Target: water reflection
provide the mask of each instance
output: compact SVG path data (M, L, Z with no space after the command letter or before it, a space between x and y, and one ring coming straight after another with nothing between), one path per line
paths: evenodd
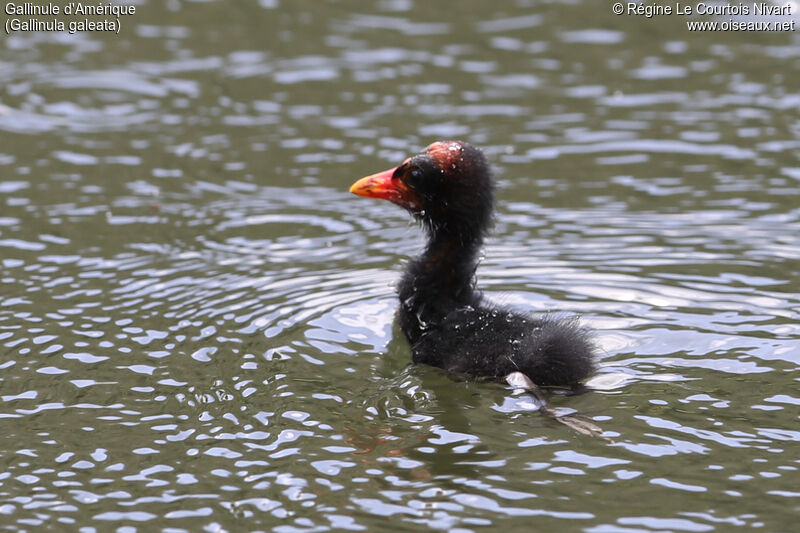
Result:
M4 522L13 526L290 531L364 529L473 529L499 524L517 530L575 527L588 530L721 530L730 525L785 531L794 523L796 426L800 255L796 124L790 118L798 100L788 75L798 54L795 34L687 34L676 18L647 22L619 17L592 2L490 4L474 2L455 10L408 1L319 3L314 9L267 0L235 8L219 2L137 4L136 22L122 35L13 34L0 45L0 280L0 363L3 472L0 476ZM498 384L471 382L409 363L409 348L393 325L397 265L420 248L419 232L398 209L350 198L345 187L367 170L396 162L436 138L458 136L484 146L498 169L500 210L478 275L488 298L522 309L576 313L597 330L603 365L586 395L552 398L555 409L585 413L609 432L615 444L577 436Z

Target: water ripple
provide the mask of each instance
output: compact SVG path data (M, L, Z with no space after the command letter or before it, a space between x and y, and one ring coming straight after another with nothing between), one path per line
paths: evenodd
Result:
M333 531L398 529L471 530L488 527L556 529L615 530L717 530L732 526L790 531L798 465L792 453L797 442L800 236L797 126L791 117L799 98L789 82L798 47L791 32L730 39L719 33L686 35L678 19L613 18L601 3L466 4L456 9L406 0L381 0L373 5L319 2L312 11L273 0L248 5L207 2L141 4L135 23L110 40L96 34L18 33L0 43L0 168L0 281L0 418L4 419L0 488L2 521L14 528ZM585 394L550 398L557 414L579 413L603 428L605 439L590 439L535 411L538 404L495 383L470 381L410 362L410 350L394 322L396 284L403 261L423 247L420 230L399 207L350 196L346 187L359 176L400 163L409 153L443 136L460 136L483 146L497 171L498 214L478 272L480 287L491 300L527 311L576 314L596 331L602 365Z

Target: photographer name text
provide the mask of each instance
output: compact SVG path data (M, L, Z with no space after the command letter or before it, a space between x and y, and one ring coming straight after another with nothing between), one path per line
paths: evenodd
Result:
M635 2L629 2L625 5L624 14L629 15L644 16L648 18L664 15L702 15L725 16L786 16L792 14L792 5L788 3L782 6L766 2L748 3L731 3L725 4L707 3L685 4L678 1L673 4L647 4ZM622 4L615 4L615 11L617 6Z

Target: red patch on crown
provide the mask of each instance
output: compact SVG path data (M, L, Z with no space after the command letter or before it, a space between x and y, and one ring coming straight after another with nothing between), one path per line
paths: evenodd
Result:
M439 141L430 145L425 151L428 155L432 157L436 163L443 171L448 172L456 169L463 160L464 150L462 144L458 141Z

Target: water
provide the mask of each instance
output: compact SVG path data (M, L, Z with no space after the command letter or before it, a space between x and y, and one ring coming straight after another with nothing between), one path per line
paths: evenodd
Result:
M800 508L798 426L800 343L800 191L797 33L687 32L684 18L616 16L601 1L434 4L401 0L373 2L264 2L140 2L118 34L15 33L0 44L0 419L0 523L8 530L319 531L534 530L627 531L792 531ZM597 333L603 364L586 395L552 399L561 412L581 412L605 430L605 439L587 437L532 411L532 401L496 384L466 381L410 363L409 349L393 322L398 265L422 246L419 231L399 208L347 194L354 179L397 163L436 139L455 137L482 145L498 171L499 212L479 273L481 286L492 300L525 309L578 313Z

